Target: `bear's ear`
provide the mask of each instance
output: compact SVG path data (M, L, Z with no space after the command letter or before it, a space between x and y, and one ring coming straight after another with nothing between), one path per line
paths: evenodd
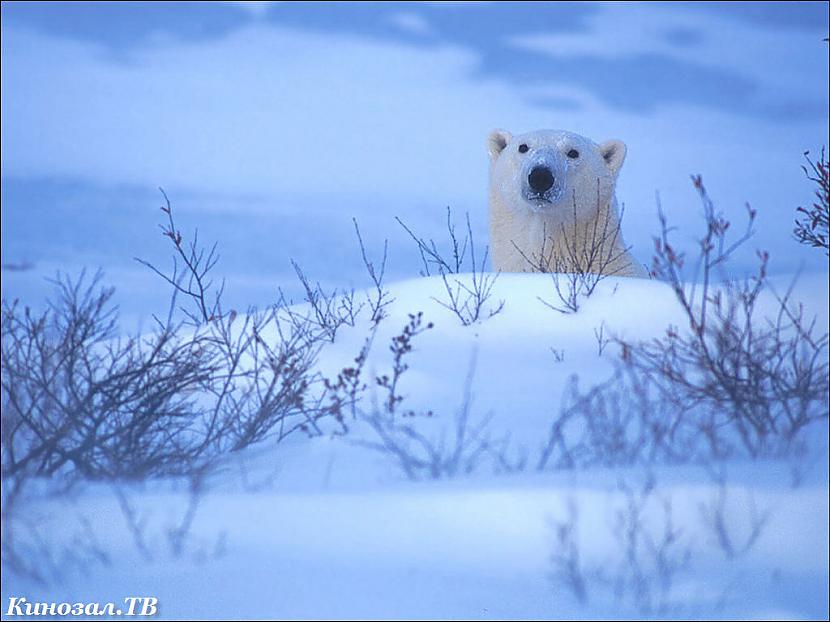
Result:
M627 149L625 144L619 140L612 139L604 142L600 145L600 152L606 164L613 174L617 175L625 159Z
M492 131L488 137L488 149L491 160L495 160L498 156L501 153L512 138L511 133L504 130L497 129Z

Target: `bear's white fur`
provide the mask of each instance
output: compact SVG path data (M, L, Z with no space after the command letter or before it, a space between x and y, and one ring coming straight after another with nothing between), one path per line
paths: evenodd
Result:
M580 135L560 130L542 130L516 136L502 130L495 130L489 135L488 146L491 162L490 170L489 211L492 262L496 270L510 272L542 271L602 273L612 275L645 276L645 271L629 253L622 238L615 189L617 177L626 155L626 145L618 140L609 140L599 145Z

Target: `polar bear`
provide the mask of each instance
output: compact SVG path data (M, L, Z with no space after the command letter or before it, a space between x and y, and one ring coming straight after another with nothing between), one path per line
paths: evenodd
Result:
M504 130L494 130L487 139L490 158L489 216L492 262L497 271L585 272L610 275L645 276L645 271L629 253L620 232L620 216L615 195L616 178L626 156L626 145L618 140L609 140L599 145L580 135L562 130L541 130L515 136Z

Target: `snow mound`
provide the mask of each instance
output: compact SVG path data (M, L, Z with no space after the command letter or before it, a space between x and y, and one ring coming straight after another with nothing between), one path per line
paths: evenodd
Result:
M364 367L367 380L392 373L393 355L388 345L418 311L433 327L414 337L399 388L401 408L415 412L410 425L442 451L450 451L465 402L470 430L486 429L492 448L505 449L506 464L490 458L490 466L410 479L395 455L366 446L379 443L370 425L346 418L349 433L307 438L296 435L277 445L263 444L231 459L195 498L177 482L154 482L120 489L121 503L110 487L93 485L71 498L41 501L32 512L52 535L70 541L86 522L109 563L82 563L85 572L67 571L60 581L44 586L19 578L4 582L3 597L24 596L30 601L119 602L131 595L157 596L161 618L323 618L524 619L628 617L827 618L828 612L828 493L826 425L816 426L817 439L807 458L670 466L535 470L536 459L573 377L586 388L610 378L620 349L608 339L644 340L662 336L669 325L682 326L683 316L671 290L663 282L607 277L575 313L559 313L542 302L557 303L556 291L549 275L502 274L497 277L487 308L504 307L493 316L466 326L444 304L448 293L440 276L393 283L388 316L379 324ZM353 327L343 326L320 354L319 371L330 378L352 363L366 341L368 322L364 312ZM819 276L799 280L792 296L827 326L827 281ZM199 501L176 554L170 553L169 536L181 522L189 501ZM141 552L123 514L124 500L130 505L146 547ZM382 410L382 388L374 384L363 407L369 410L373 394ZM447 281L472 286L471 275L450 276ZM772 312L777 301L770 294L760 304Z

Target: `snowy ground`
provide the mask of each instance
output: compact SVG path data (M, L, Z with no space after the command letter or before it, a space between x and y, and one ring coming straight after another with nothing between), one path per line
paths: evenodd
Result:
M289 258L328 289L367 285L353 230L357 218L372 258L389 239L388 281L396 301L378 333L366 370L382 374L389 366L388 342L413 312L422 311L436 327L417 337L402 390L411 409L434 409L435 419L418 421L425 431L439 436L464 399L465 380L473 365L471 415L476 422L492 415L488 430L497 439L509 431L511 464L536 456L572 374L585 390L611 374L614 346L599 354L595 329L631 338L655 337L681 319L668 288L656 282L608 279L578 314L563 316L539 303L554 296L547 276L501 275L493 296L506 302L503 313L467 328L432 299L443 297L440 281L418 279L419 255L395 216L425 238L442 236L447 204L459 220L469 211L478 249L486 244L487 158L484 140L491 129L567 128L599 141L618 137L629 147L616 194L626 208L623 232L637 260L648 263L656 231L656 193L677 234L678 248L695 250L701 207L688 175L701 173L713 200L738 227L747 201L758 211L756 237L734 257L734 274L754 267L756 247L771 250L771 269L781 287L800 270L797 298L827 327L827 260L790 239L795 207L812 202L813 188L800 169L804 150L817 154L828 134L827 3L145 3L3 3L2 8L2 210L2 297L43 309L55 272L106 271L106 283L115 285L125 331L147 330L150 314L165 309L168 292L134 257L167 266L167 240L158 234L160 185L170 194L182 230L219 245L228 309L273 303L278 286L296 299L299 291ZM497 473L487 464L470 476L411 483L392 458L350 443L366 431L355 425L349 438L290 439L245 453L209 483L180 557L172 556L166 531L182 518L187 498L181 482L157 482L125 491L144 525L151 561L139 552L111 489L86 487L72 500L31 506L53 545L85 533L85 516L109 562L61 563L63 578L44 587L3 573L2 596L24 595L31 601L119 601L129 595L156 595L162 617L638 618L649 598L666 607L658 615L681 617L827 618L828 614L828 478L826 426L816 431L811 461L728 464L725 493L705 468L656 468L656 489L644 509L656 538L664 526L666 498L681 532L664 563L690 558L667 585L646 553L639 598L630 585L615 596L613 582L636 580L613 531L630 489L641 492L649 476L640 469ZM566 521L575 507L586 603L556 576L557 524ZM320 371L330 376L354 359L367 331L344 328L320 358ZM747 553L729 558L710 525L721 497L734 547L741 548L760 520L764 528Z
M433 299L444 296L440 278L418 279L393 284L391 315L382 322L366 368L378 374L389 372L388 339L398 333L410 312L421 311L436 327L418 336L402 390L407 408L436 410L433 418L420 420L421 429L434 438L451 438L455 405L461 403L471 357L475 356L471 421L492 412L492 435L511 432L511 456L529 456L526 470L507 474L484 465L470 476L409 482L392 457L353 444L372 433L356 424L348 436L292 437L278 446L262 445L233 460L205 489L180 555L174 557L165 532L182 519L188 497L181 484L158 482L122 489L140 521L148 556L141 555L111 488L91 487L64 501L43 502L29 511L40 513L48 542L65 542L82 531L80 516L86 519L108 561L85 563L83 571L67 563L61 580L47 587L16 578L3 578L3 598L23 594L31 601L121 601L128 595L155 595L163 618L512 618L681 617L820 618L828 616L828 491L826 425L817 426L809 456L798 460L729 463L721 467L625 468L537 473L532 467L570 374L586 387L607 377L617 353L611 345L599 356L594 328L630 338L656 336L681 317L666 284L634 279L607 279L577 314L562 315L545 307L536 297L549 298L553 289L548 275L500 275L493 301L506 300L502 314L466 327ZM553 557L568 550L557 539L557 524L566 524L573 516L586 600L581 603L560 575ZM343 328L321 355L320 370L329 375L350 362L365 338L365 327ZM827 280L807 277L801 279L794 295L827 325ZM638 575L627 563L618 528L642 523ZM674 535L660 557L651 553L646 540L662 541L668 520ZM725 532L714 528L718 515L724 519ZM655 483L652 494L643 494L650 477ZM730 558L723 534L735 550ZM676 572L659 572L675 564Z

